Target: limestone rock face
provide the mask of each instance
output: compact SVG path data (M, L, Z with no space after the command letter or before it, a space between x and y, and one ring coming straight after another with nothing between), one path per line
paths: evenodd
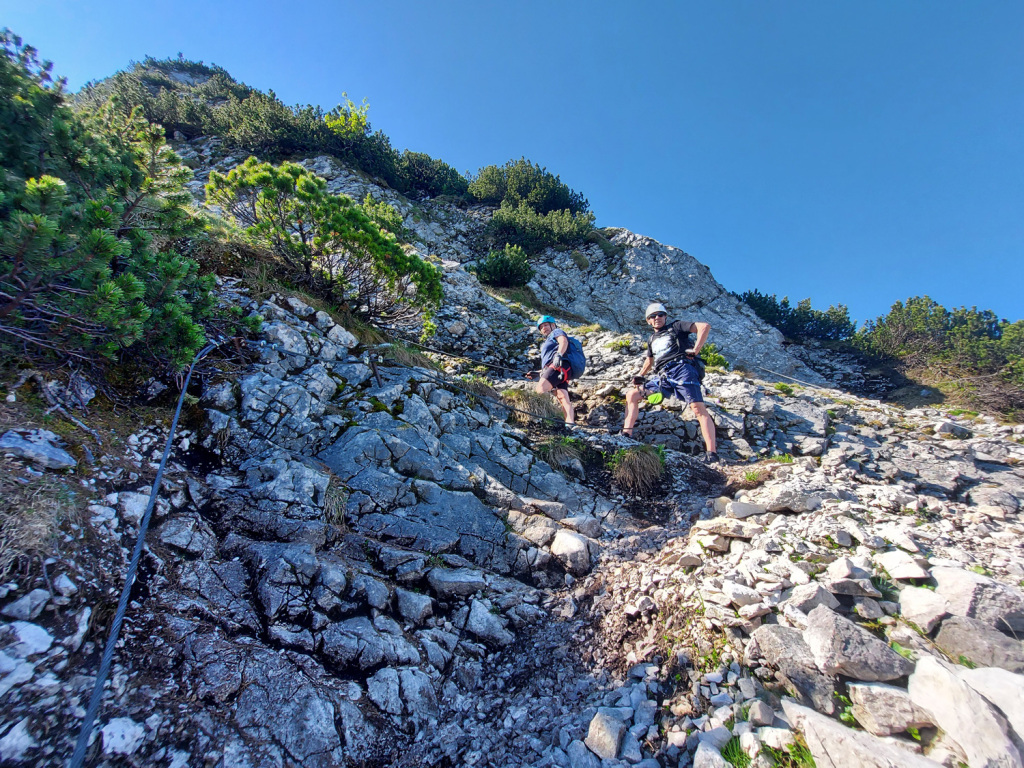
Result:
M938 583L937 592L947 600L950 614L977 619L1002 632L1020 634L1024 633L1024 594L986 576L960 569L944 567L937 567L932 570L932 575Z
M539 262L535 265L536 274L530 286L541 300L561 306L615 331L649 333L643 314L648 303L657 300L665 302L672 318L710 323L712 329L710 338L732 363L754 369L765 369L817 383L821 378L782 348L782 334L760 320L750 308L716 281L707 267L680 249L662 244L650 238L620 229L611 238L612 243L625 249L623 257L605 255L595 245L583 250L590 265L584 269L564 258L551 263ZM758 370L759 375L772 377L763 370ZM613 279L616 290L608 290Z

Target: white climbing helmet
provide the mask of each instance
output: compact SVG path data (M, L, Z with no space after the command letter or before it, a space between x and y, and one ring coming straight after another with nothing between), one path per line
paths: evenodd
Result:
M663 303L655 302L648 305L645 314L645 319L649 319L651 315L659 312L667 314L667 310Z

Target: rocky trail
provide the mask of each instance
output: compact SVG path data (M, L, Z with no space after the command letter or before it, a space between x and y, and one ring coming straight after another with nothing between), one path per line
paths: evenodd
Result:
M743 373L710 370L705 383L725 465L705 466L697 424L672 401L646 408L632 440L610 435L623 419L622 385L636 369L644 341L624 326L626 313L591 279L572 304L605 324L574 329L588 355L587 378L573 389L582 428L571 434L517 421L509 408L474 386L475 362L443 356L429 363L384 346L366 347L329 315L291 296L253 297L239 280L220 278L219 297L265 320L244 365L203 377L177 434L86 763L98 766L532 766L538 768L769 766L1021 766L1024 730L1024 524L1024 427L962 412L896 406L852 395L835 384L871 380L856 362L816 351L801 362L712 285L707 311L742 315L730 332L749 368L780 370L809 383L784 385ZM10 765L64 765L74 746L168 430L164 417L102 432L103 444L16 423L21 391L8 391L0 444L6 489L61 487L69 512L57 530L51 556L30 562L0 586L0 760ZM485 293L459 262L478 216L425 217L404 209L419 246L444 253L445 299L436 346L494 365L525 371L531 338L520 309ZM662 445L664 475L652 497L630 497L613 481L606 466L616 452L643 444ZM634 270L666 258L704 275L679 254L623 230L613 237L622 253L587 250L592 263L621 258ZM363 181L312 161L339 188L361 196ZM494 389L527 388L523 379L490 379ZM579 456L551 450L571 437Z

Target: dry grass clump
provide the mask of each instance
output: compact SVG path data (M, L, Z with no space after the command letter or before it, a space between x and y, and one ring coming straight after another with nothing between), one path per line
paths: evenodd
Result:
M47 475L37 478L23 478L6 462L0 465L0 580L4 579L25 558L43 554L53 547L61 522L78 515L79 495L61 480Z
M609 461L613 478L619 486L628 492L645 497L654 491L664 471L664 454L660 446L643 445L636 447L618 450Z
M383 347L383 355L385 359L394 361L402 365L413 367L418 367L437 370L439 367L434 361L422 353L406 345L397 342L393 342Z
M477 374L464 374L457 377L456 382L459 387L473 395L483 398L489 398L499 402L503 400L502 396L492 387L488 379Z
M560 422L564 419L564 414L551 394L541 394L531 390L519 389L509 389L501 392L501 398L508 406L519 410L510 412L510 420L519 423L528 423L538 420L554 420ZM526 414L519 412L526 410Z
M562 467L572 462L581 460L586 450L586 444L578 438L566 437L562 436L546 440L537 447L537 453L553 467Z

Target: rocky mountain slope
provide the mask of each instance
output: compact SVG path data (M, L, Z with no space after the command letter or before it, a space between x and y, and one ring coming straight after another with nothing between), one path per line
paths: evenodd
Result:
M777 388L755 365L824 385L682 253L620 230L623 264L601 275L603 250L587 250L591 271L557 261L538 268L536 294L604 325L579 331L591 364L578 385L582 459L561 459L549 449L560 433L519 415L454 375L466 361L444 356L432 368L360 344L328 314L284 295L256 301L242 282L222 278L219 298L266 319L246 368L207 380L187 426L179 428L89 757L88 765L226 766L453 765L561 767L779 765L862 766L1019 766L1024 752L1024 560L1019 513L1024 497L1024 427L923 409L904 410L826 387ZM69 522L51 560L0 586L0 759L9 764L62 765L73 748L168 427L140 423L124 446L105 445L75 459L53 432L12 428L0 437L6 469L24 479L71 470L88 500L83 518ZM622 383L637 367L644 339L630 330L667 258L676 309L704 313L726 353L756 375L710 372L706 384L727 467L704 466L695 422L672 402L645 410L635 437L665 446L665 476L654 495L637 499L610 480L605 460L637 442L607 434L622 422ZM515 308L488 295L461 266L489 212L410 203L391 194L420 250L444 259L446 296L436 346L515 370L534 340ZM380 188L321 157L310 166L357 200ZM220 168L234 163L206 139L185 148ZM496 388L523 386L521 378L498 379Z

